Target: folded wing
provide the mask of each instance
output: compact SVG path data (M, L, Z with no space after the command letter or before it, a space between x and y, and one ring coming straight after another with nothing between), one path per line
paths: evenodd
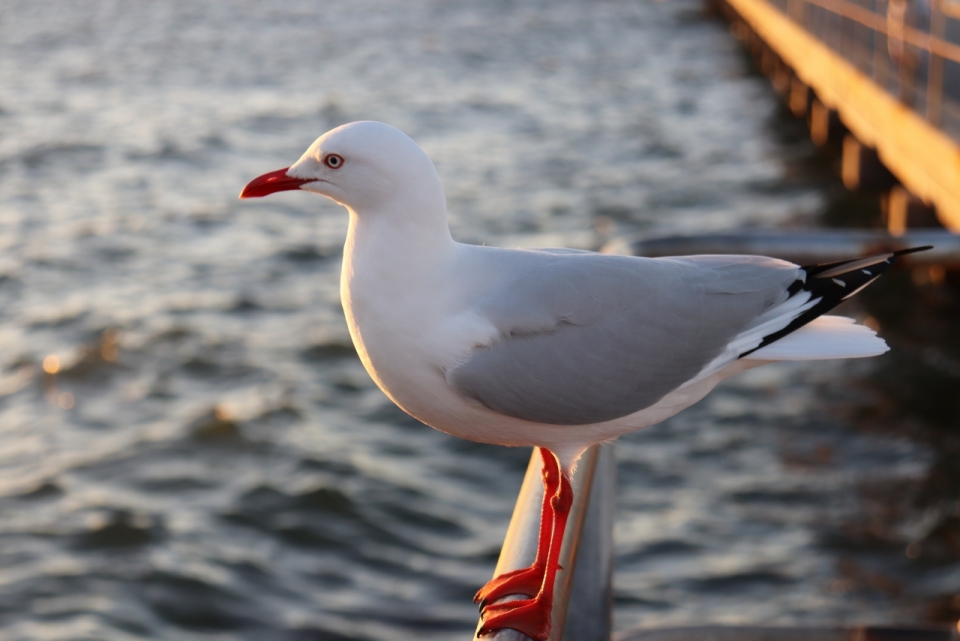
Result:
M466 361L446 374L455 390L497 412L540 423L577 425L617 419L648 407L695 377L725 352L738 335L755 320L783 305L799 291L790 287L803 275L799 267L779 260L752 256L705 256L657 259L580 254L554 255L542 254L532 267L481 302L478 311L499 329L500 340L475 349ZM783 328L796 316L801 305L788 306L783 314L769 313L767 333Z

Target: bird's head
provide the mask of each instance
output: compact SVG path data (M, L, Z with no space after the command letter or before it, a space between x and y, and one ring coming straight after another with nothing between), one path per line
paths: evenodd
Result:
M386 124L372 121L361 121L344 125L327 132L315 141L295 164L289 167L265 174L251 181L240 194L240 198L262 197L279 191L300 189L319 193L357 212L377 210L405 196L422 197L435 190L442 192L436 170L426 153L406 134Z

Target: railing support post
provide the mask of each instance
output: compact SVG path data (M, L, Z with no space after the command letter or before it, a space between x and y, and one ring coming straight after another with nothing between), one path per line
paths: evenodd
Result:
M615 458L613 445L590 447L581 458L572 482L574 497L561 550L560 567L555 583L552 628L549 641L609 641L611 626L612 586L612 529L616 503ZM531 565L535 557L538 539L540 507L542 498L541 461L538 451L534 450L514 510L494 576ZM503 630L484 638L484 641L529 641L528 637L514 630ZM508 596L503 600L513 600L521 596ZM569 635L563 634L566 626L570 631Z

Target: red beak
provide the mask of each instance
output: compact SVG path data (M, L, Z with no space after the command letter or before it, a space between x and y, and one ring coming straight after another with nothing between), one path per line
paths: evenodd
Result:
M262 197L280 191L300 189L301 185L314 181L309 179L300 179L287 176L288 167L271 172L260 176L249 182L243 189L239 196L242 199L257 197Z

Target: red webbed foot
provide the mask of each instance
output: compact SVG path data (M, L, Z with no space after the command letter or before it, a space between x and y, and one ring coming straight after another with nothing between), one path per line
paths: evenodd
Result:
M541 509L540 530L536 558L531 566L504 573L495 577L478 591L474 598L474 603L479 603L482 613L488 604L509 595L516 594L533 597L541 591L546 574L546 562L553 530L554 512L553 500L560 486L561 472L559 462L553 454L544 448L540 448L543 464L542 475L544 486L544 496Z
M535 564L529 567L516 570L499 575L483 586L475 595L474 602L479 603L481 612L485 610L487 604L502 598L508 595L517 594L533 597L540 591L546 571L545 567Z
M484 587L476 596L481 602L482 623L478 636L484 636L502 629L514 629L537 641L546 641L550 633L554 590L564 532L573 497L572 488L568 479L563 475L556 457L546 449L541 448L544 464L543 474L544 494L536 559L531 567L498 576ZM503 596L520 593L533 598L503 602L490 603Z
M552 625L551 619L552 613L552 599L538 598L491 604L483 612L483 623L478 633L479 637L491 634L501 629L511 629L516 630L537 641L546 641L549 637Z

